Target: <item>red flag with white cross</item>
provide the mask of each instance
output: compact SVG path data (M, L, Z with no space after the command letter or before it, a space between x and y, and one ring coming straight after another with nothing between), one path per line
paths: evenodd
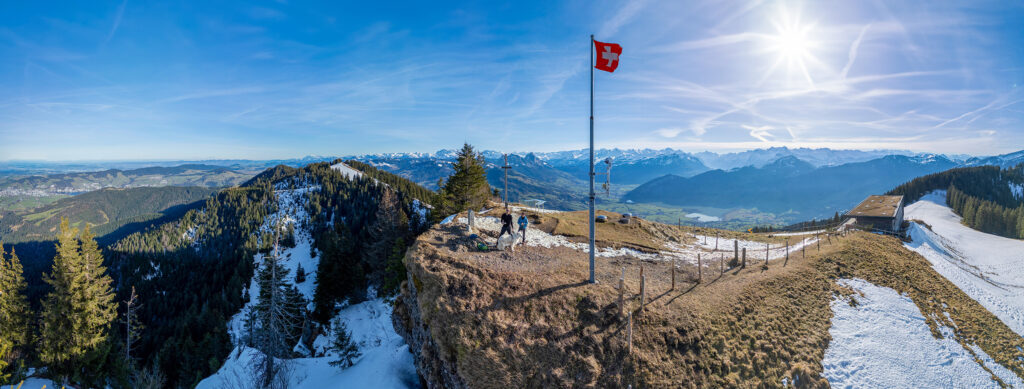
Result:
M620 53L622 53L622 49L620 45L613 43L605 43L594 40L596 55L595 68L609 72L614 72L618 66Z

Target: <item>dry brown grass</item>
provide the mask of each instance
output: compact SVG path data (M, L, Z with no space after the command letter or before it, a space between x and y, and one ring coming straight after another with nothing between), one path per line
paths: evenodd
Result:
M596 243L603 247L628 247L648 252L655 252L665 249L664 242L681 242L692 243L694 239L690 234L696 234L713 236L717 234L724 239L740 239L781 245L787 241L787 237L781 237L768 234L753 234L733 231L687 226L676 226L653 222L639 218L631 218L628 224L620 223L623 214L598 210L595 214L608 216L608 223L596 223ZM552 213L538 213L526 211L525 213L530 217L533 228L538 228L548 233L565 236L571 240L585 242L589 236L588 211ZM487 215L498 217L502 211L496 207ZM795 242L801 237L789 237L788 241Z
M939 311L945 306L956 324L961 341L976 343L995 359L1024 377L1024 368L1011 366L1024 340L931 269L923 258L903 248L895 239L860 233L823 246L820 253L811 248L805 261L795 254L784 268L780 259L763 271L760 265L719 274L719 262L709 260L702 284L683 280L697 280L694 265L681 265L675 290L671 290L670 264L625 258L599 259L596 285L585 284L589 271L585 253L563 248L522 247L516 254L468 252L458 227L438 227L420 237L404 259L418 294L418 306L443 359L457 366L458 374L473 388L570 387L781 387L784 377L802 387L828 387L822 376L821 361L830 339L828 330L832 314L829 305L836 293L851 293L836 286L837 277L859 277L909 294L927 315L934 330L946 317ZM633 226L611 227L612 244L658 245L658 235L678 227L646 223ZM626 320L618 314L618 280L622 266L627 268L626 289L628 311L634 312L633 353L626 352ZM640 266L647 277L647 302L643 313L639 313ZM539 223L568 223L574 216L542 214ZM562 232L579 234L575 229L566 227Z

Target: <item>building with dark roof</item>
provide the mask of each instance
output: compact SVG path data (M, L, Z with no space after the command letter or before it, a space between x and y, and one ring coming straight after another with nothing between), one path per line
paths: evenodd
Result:
M900 232L903 221L903 196L895 196L873 195L868 197L845 215L848 218L855 219L854 224L858 226L894 233Z

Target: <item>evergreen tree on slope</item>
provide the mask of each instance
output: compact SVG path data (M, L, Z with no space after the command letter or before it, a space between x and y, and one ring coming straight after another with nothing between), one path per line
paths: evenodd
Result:
M257 280L259 287L259 301L255 307L257 323L248 323L259 327L254 331L257 338L254 342L256 346L262 353L254 362L254 368L261 384L265 387L277 386L284 377L280 376L281 366L275 363L275 358L291 358L292 349L301 335L304 316L305 301L298 290L288 282L288 271L280 262L278 241L281 229L279 226L275 235L275 243L273 251L264 258L264 263Z
M366 242L366 248L363 252L365 265L377 285L386 286L399 284L405 276L404 267L400 269L388 265L392 258L396 245L401 245L400 250L404 251L404 237L409 231L408 224L409 220L395 192L389 188L384 188L379 201L374 223L370 227L370 238Z
M96 355L105 349L109 350L108 331L116 313L116 306L111 288L112 279L105 274L102 255L88 226L83 230L80 237L76 239L77 230L70 227L67 219L62 218L58 235L57 252L51 272L43 278L53 289L43 300L40 327L39 356L55 375L63 379L80 379L82 375L91 373L84 367L93 362L105 359L105 355Z
M8 260L2 244L0 244L0 382L5 382L11 378L11 373L8 368L19 359L23 360L25 348L29 341L29 334L28 319L30 314L28 304L23 292L27 285L23 277L22 265L13 249Z
M443 185L439 185L441 192L443 214L447 215L470 209L478 210L484 205L490 195L490 187L486 179L485 161L483 155L474 151L473 147L465 143L452 166L454 172Z

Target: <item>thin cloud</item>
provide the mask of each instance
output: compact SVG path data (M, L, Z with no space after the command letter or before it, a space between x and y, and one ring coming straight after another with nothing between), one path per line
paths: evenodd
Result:
M127 5L127 0L124 0L118 7L115 15L113 23L101 45L101 47L105 46L114 36L118 29L122 21L125 9Z
M861 43L867 31L871 26L870 22L862 28L858 36L853 42L850 47L848 55L848 60L846 64L840 73L840 79L846 79L849 72L857 57L858 50Z
M647 4L649 0L629 0L626 4L613 14L613 17L602 25L599 31L599 36L603 38L606 37L610 37L616 34L622 26L633 20L636 16Z
M769 131L775 128L771 126L758 126L758 127L747 125L741 125L741 127L749 131L749 135L763 142L769 142L772 140L768 138L774 138L774 135Z
M662 137L667 138L674 138L687 130L676 127L672 128L662 128L655 131L655 133Z
M158 100L157 103L173 103L191 100L240 95L258 93L266 91L266 88L262 87L242 87L238 88L234 88L210 90L199 92L180 95Z

